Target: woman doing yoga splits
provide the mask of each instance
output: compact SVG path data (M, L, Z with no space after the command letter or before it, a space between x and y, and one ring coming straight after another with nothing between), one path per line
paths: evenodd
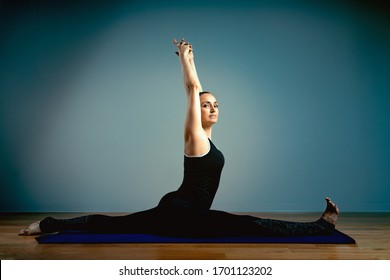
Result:
M224 164L224 157L211 140L212 126L218 121L219 108L215 97L209 92L203 91L195 68L193 47L183 39L179 42L174 40L180 62L185 89L188 99L184 133L184 178L180 187L175 191L166 194L155 208L123 216L109 216L97 214L67 219L57 219L50 217L34 223L21 231L20 235L32 235L57 232L65 230L81 230L95 232L111 232L156 234L170 236L205 237L228 236L287 236L310 235L323 235L330 234L334 231L339 211L337 207L330 199L326 198L327 206L321 217L317 220L312 222L294 222L260 218L247 215L236 215L229 213L210 209L219 184L221 172Z

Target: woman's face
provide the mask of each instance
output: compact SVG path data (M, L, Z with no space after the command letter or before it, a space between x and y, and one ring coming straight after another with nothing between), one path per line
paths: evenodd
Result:
M201 118L203 127L207 127L211 126L217 122L218 120L219 111L218 107L218 103L213 95L208 93L207 93L200 95L201 113Z

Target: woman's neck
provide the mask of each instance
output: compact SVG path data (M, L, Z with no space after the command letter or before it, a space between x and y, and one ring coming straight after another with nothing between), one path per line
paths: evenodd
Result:
M204 128L205 133L208 138L211 139L212 133L212 127L210 126L211 127Z

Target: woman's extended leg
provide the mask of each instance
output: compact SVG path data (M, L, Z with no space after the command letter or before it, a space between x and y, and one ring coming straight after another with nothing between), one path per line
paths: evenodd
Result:
M320 219L316 221L312 222L293 222L283 221L268 219L259 219L255 220L255 224L259 227L259 232L266 235L285 236L292 236L315 235L328 235L333 233L335 228L339 212L338 207L328 198L326 198L327 206Z
M77 230L105 232L140 233L149 233L169 235L180 234L185 228L185 222L191 215L191 205L180 199L174 191L165 195L160 201L157 207L147 210L123 216L110 216L97 214L78 217L67 219L56 219L52 217L48 217L40 221L34 223L20 231L19 235L36 235L44 233L50 233L68 230Z
M237 215L221 211L210 210L207 214L204 214L200 221L194 221L198 224L193 225L193 233L199 236L203 236L207 235L212 236L290 236L317 235L327 235L333 233L339 212L337 206L328 198L326 198L327 206L320 219L313 222L294 222L271 219L264 219L246 215Z
M149 210L139 212L123 216L110 216L97 214L89 215L67 219L56 219L52 217L48 217L38 222L33 223L25 229L21 230L20 235L32 235L57 232L67 230L79 230L105 232L130 232L134 233L139 232L149 232L159 228L161 223L160 214L156 207Z

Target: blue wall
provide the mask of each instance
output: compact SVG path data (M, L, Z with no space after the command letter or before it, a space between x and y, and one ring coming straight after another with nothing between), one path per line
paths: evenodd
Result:
M1 187L0 211L135 211L153 207L164 193L175 189L181 184L183 153L182 135L186 102L179 65L171 39L184 37L194 45L198 73L204 88L215 93L221 108L219 124L214 128L213 141L225 153L226 163L219 191L213 207L228 211L320 211L324 206L323 197L329 195L339 204L342 211L390 211L390 82L390 7L378 1L255 1L195 1L191 5L169 0L160 3L147 1L1 1L0 6L0 180Z

